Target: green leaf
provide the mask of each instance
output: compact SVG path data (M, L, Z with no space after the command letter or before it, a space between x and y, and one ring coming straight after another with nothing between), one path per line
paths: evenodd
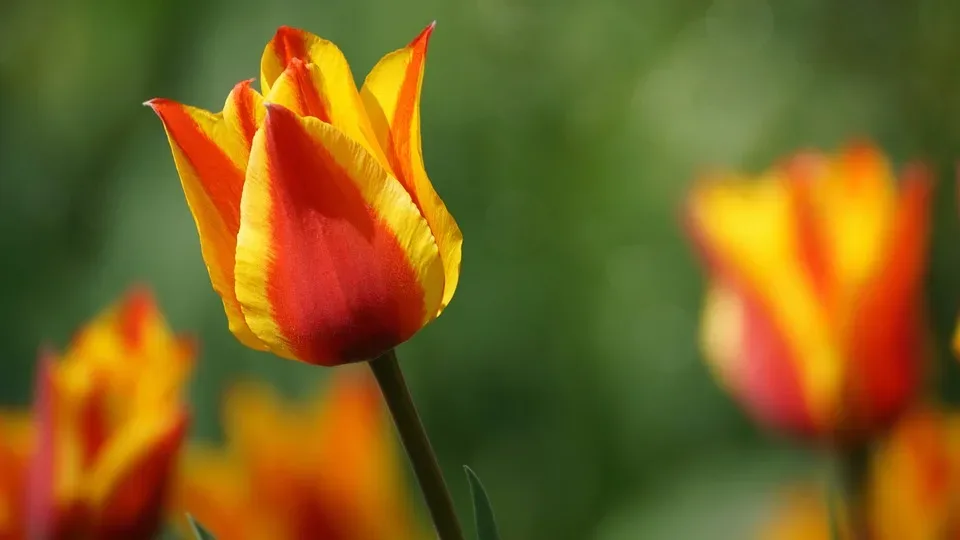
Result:
M478 540L501 540L496 523L494 513L488 497L482 484L475 472L467 466L464 466L471 492L473 503L476 528Z
M200 523L195 520L192 515L188 513L186 517L196 540L215 540L214 535L201 526Z

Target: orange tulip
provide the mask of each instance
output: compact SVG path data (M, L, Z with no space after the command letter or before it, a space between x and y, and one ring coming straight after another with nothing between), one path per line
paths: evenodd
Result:
M108 539L149 538L159 530L170 480L187 423L187 413L179 394L194 357L192 342L172 336L150 295L138 290L80 331L61 360L48 356L40 361L34 415L36 437L33 442L26 514L31 539L88 538Z
M835 158L814 154L804 154L752 181L735 176L715 178L697 184L689 197L687 217L690 231L707 264L710 280L703 318L703 345L708 359L722 381L762 423L796 433L840 441L857 440L889 425L913 400L924 361L921 280L925 268L928 207L932 183L920 167L908 168L898 186L887 162L872 146L851 146Z
M905 417L879 449L871 463L867 502L872 540L960 540L960 417L935 410L922 410ZM798 492L790 497L761 531L759 540L830 540L828 509L821 495L811 489Z
M245 345L309 363L331 365L370 359L405 341L439 315L452 298L459 276L462 234L427 177L421 153L419 101L430 26L407 46L381 58L358 91L344 55L334 44L302 30L281 27L266 48L261 61L261 96L247 81L239 83L228 96L222 112L215 114L165 99L147 102L163 121L186 198L198 228L201 248L214 288L222 298L231 331Z
M224 449L202 446L192 448L185 463L181 491L182 506L220 540L322 538L326 540L411 540L419 536L413 528L401 477L401 469L394 455L389 422L382 408L375 383L363 373L337 374L331 387L311 401L297 404L283 403L269 388L247 384L233 388L225 402L225 430L229 445Z
M24 500L27 482L26 472L32 446L33 434L33 427L28 414L14 411L0 412L0 540L20 540L26 537L26 528Z

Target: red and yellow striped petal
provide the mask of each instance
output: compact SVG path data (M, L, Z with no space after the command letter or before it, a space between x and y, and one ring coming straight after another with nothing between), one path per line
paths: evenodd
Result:
M295 60L307 65L312 64L316 66L316 73L322 75L322 81L315 79L315 84L321 98L328 106L349 107L362 111L362 104L359 97L355 81L347 61L341 50L331 42L304 30L284 26L279 28L273 38L266 46L261 61L261 87L264 95L269 97L273 93L276 82ZM329 121L328 119L318 116L322 120Z
M433 187L426 173L422 156L420 126L420 96L428 41L434 27L432 23L405 48L392 52L379 61L367 77L361 90L361 96L380 146L384 149L394 171L427 221L438 245L445 275L443 298L436 315L448 305L454 294L459 278L461 259L462 235L460 229Z
M172 411L159 411L153 416L142 415L126 426L124 431L115 435L90 473L88 488L89 498L96 512L97 538L147 538L159 530L179 450L187 429L187 416L182 410L178 415Z
M147 103L161 119L165 128L188 205L193 215L198 230L202 253L214 288L223 301L231 332L245 345L260 350L266 348L247 327L235 294L234 277L236 240L239 229L240 205L246 166L253 137L263 118L262 97L245 81L237 85L227 98L223 111L217 114L164 99L155 99Z
M431 230L404 188L359 145L333 126L311 117L301 117L281 106L268 104L264 125L254 139L243 192L236 259L237 296L250 329L277 355L313 363L331 365L369 359L409 338L436 314L443 292L443 268Z
M925 360L921 295L922 280L926 262L930 197L932 193L932 182L925 170L914 168L904 174L899 197L872 276L859 290L859 296L850 320L848 343L852 374L850 380L857 385L851 389L862 403L860 408L868 417L860 419L867 427L887 423L911 401L919 385Z
M267 102L281 105L301 116L311 116L335 126L348 137L362 146L389 172L393 175L390 165L377 140L363 106L361 99L345 61L326 64L327 72L322 72L320 64L307 63L296 57L289 61L286 68L274 82L269 93L265 98ZM335 68L345 72L329 72ZM342 59L342 55L336 50L337 57Z
M748 295L731 284L715 278L707 292L701 328L704 354L719 378L754 417L764 424L800 435L814 434L818 428L811 413L789 346L761 306Z
M0 540L20 540L26 537L26 520L24 498L26 490L28 461L32 453L34 438L34 426L28 413L19 411L0 411Z
M944 412L931 408L921 408L906 415L879 446L871 463L871 488L868 493L874 529L879 540L924 540L946 538L957 538L957 483L960 478L959 441L957 419Z
M805 397L808 409L815 425L828 426L838 411L839 388L843 382L844 364L835 327L830 324L830 315L824 306L814 282L807 273L804 265L788 264L802 258L801 241L804 234L795 217L797 208L791 184L780 177L774 176L754 182L737 179L706 180L692 192L688 209L688 219L693 237L711 267L711 273L735 284L738 290L750 291L755 308L761 311L770 328L779 334Z

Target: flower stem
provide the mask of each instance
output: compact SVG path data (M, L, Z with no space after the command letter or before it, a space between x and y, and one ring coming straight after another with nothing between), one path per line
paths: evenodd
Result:
M840 450L838 454L838 464L837 479L846 510L847 522L851 540L868 540L870 533L870 526L866 499L869 480L869 471L870 453L868 445L863 444Z
M440 467L405 381L394 350L391 349L369 363L381 390L416 476L440 540L464 540L462 529L457 517L453 501L445 482Z

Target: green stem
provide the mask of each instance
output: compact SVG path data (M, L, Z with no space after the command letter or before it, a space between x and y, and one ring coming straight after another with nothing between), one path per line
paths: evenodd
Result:
M851 540L868 540L870 536L870 526L866 500L869 481L869 474L870 454L868 445L856 445L852 447L840 450L838 454L838 482L841 495L845 504L847 519Z
M391 349L379 357L369 362L391 414L403 445L410 460L440 540L464 540L462 529L457 517L453 501L445 482L436 457L402 374L395 352Z

